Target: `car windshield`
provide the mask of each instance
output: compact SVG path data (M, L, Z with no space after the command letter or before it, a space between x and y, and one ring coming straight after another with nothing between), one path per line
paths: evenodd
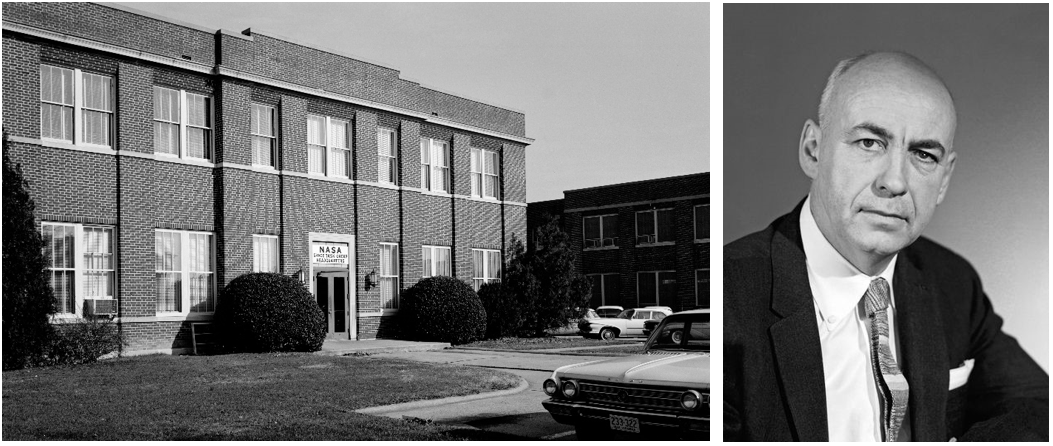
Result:
M647 341L646 351L710 351L710 318L708 312L677 317L666 317Z
M584 318L589 319L594 319L599 318L595 310L589 309L585 315Z
M632 319L633 313L634 315L634 310L630 309L629 310L625 310L618 314L616 317L622 319Z

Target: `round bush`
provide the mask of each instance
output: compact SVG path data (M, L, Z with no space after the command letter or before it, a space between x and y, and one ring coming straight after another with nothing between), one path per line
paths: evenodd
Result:
M485 335L487 323L485 310L480 299L468 284L451 277L440 276L422 279L403 293L399 314L401 327L406 336L413 340L448 342L455 345L467 343L482 339Z
M252 273L237 277L224 288L221 302L217 307L215 318L217 330L226 349L236 352L255 352L294 351L311 352L320 350L327 331L327 319L312 295L299 280L276 273Z

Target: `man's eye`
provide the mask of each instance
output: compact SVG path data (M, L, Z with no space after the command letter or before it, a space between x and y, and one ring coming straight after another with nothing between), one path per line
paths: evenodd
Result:
M878 148L884 148L884 144L880 141L875 139L862 139L857 141L857 144L866 149L870 150Z
M917 158L923 162L928 163L939 163L939 158L935 155L931 153L927 152L923 150L913 150L914 154Z

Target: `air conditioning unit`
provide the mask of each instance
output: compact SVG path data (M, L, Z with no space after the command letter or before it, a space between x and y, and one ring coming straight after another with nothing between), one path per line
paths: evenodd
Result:
M602 246L606 247L607 246L615 246L616 244L616 238L604 238L602 241Z
M591 248L596 248L600 246L600 240L598 239L586 239L584 244L586 249Z
M84 299L84 315L109 316L117 315L117 299Z
M637 238L637 244L643 244L654 243L654 236L652 235L638 235Z

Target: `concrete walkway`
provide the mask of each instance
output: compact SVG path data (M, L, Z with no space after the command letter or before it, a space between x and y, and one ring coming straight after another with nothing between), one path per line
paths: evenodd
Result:
M387 339L365 340L348 340L326 339L323 344L322 349L314 354L328 356L369 355L381 353L416 352L441 350L452 347L449 343L435 342L421 342Z

